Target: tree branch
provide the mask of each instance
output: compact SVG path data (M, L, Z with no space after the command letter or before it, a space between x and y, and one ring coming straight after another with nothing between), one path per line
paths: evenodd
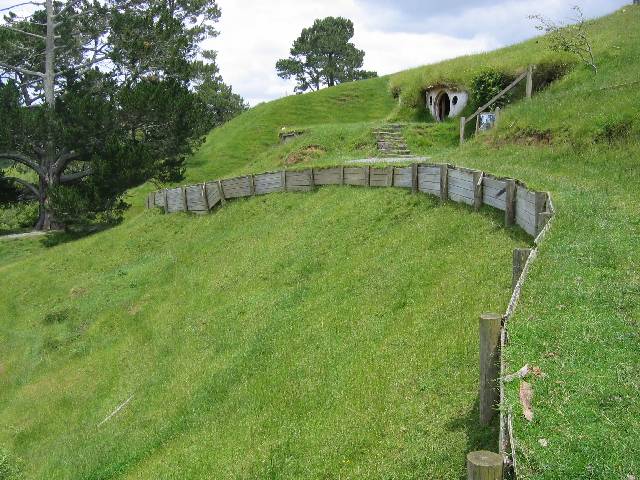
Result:
M60 176L60 183L67 183L87 177L93 173L93 168L89 167L84 170L77 172Z
M35 171L40 175L43 175L44 173L41 167L36 162L25 155L17 152L0 152L0 158L10 160L27 166Z
M5 11L11 10L15 8L17 8L21 6L30 5L42 6L45 4L42 2L38 2L29 1L17 4L8 7L2 8L0 8L0 12Z
M7 64L1 61L0 62L0 67L3 67L7 69L27 75L34 76L42 78L46 77L43 73L29 70L24 68Z
M18 29L6 26L7 25L1 25L0 23L0 28L1 28L18 33L44 40L46 40L45 36L28 32Z
M40 193L36 186L32 184L29 182L17 177L3 177L7 180L9 180L19 184L25 187L31 191L35 196L37 198L39 197Z

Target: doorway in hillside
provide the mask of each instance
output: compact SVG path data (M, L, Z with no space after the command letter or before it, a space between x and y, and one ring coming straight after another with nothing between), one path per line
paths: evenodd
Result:
M436 116L438 121L441 122L445 120L449 116L451 109L451 102L449 96L446 92L441 92L436 101Z

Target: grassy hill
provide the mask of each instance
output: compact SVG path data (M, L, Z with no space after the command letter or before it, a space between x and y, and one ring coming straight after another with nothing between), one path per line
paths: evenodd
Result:
M478 215L455 205L438 206L430 199L392 190L322 189L312 194L281 194L231 203L214 216L165 216L142 210L142 196L149 186L132 191L133 206L122 226L89 237L48 246L34 240L0 243L0 426L0 441L27 478L288 478L464 478L464 453L479 447L495 448L495 429L477 427L477 315L482 311L504 309L509 292L510 249L526 244L520 233L499 228L500 221L487 210ZM187 182L276 168L332 164L373 154L373 130L386 121L401 121L413 152L523 180L535 188L552 191L558 213L523 292L521 304L511 324L507 359L513 371L526 363L538 366L545 375L532 379L534 421L522 419L516 383L507 386L514 415L521 478L627 479L640 474L639 330L640 306L640 92L640 8L628 7L590 24L600 70L598 76L566 57L549 54L541 38L503 49L260 105L211 133L188 167ZM499 127L457 148L457 123L435 125L421 120L420 92L429 84L444 81L465 83L488 64L514 73L528 64L568 65L568 73L527 101L505 108ZM277 143L282 127L304 130L305 134L286 145ZM129 397L131 401L105 423L99 424Z

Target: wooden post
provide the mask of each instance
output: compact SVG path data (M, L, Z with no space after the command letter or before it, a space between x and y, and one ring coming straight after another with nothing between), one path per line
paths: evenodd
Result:
M208 194L207 185L205 181L202 186L202 191L203 201L207 210L208 211L209 211L211 207L210 207L208 199Z
M224 194L223 188L221 182L222 181L217 181L217 186L220 198L221 204L221 206L224 206L226 204L226 200Z
M365 178L364 183L365 181L364 186L370 186L370 166L365 166L364 169L364 176Z
M255 195L255 185L254 176L252 175L248 175L247 177L249 184L250 194L251 196Z
M460 119L460 145L463 145L465 140L465 133L466 119L463 115Z
M512 282L512 290L514 289L521 275L527 260L532 250L533 249L527 248L516 248L513 252L513 259Z
M516 187L515 180L509 179L506 180L505 195L505 226L509 227L513 226L515 222L516 196Z
M480 115L477 115L476 118L476 122L475 133L477 134L479 130L479 125Z
M539 215L546 211L547 196L547 192L535 192L535 229L537 236L544 227L544 225L540 221L545 219Z
M484 173L482 172L477 172L473 171L474 195L474 209L479 210L483 203L483 187L482 180Z
M527 70L526 91L526 98L531 100L533 88L533 66L529 65Z
M189 211L188 208L188 200L186 191L186 187L182 187L181 192L182 190L183 200L184 211Z
M499 387L498 383L499 371L499 345L502 316L494 313L485 313L480 316L479 330L480 334L480 385L479 396L480 424L485 426L490 424L496 412L496 406L499 401Z
M414 194L418 192L418 167L417 163L413 163L411 166L412 189L412 193L414 193Z
M387 186L391 187L393 186L394 168L395 167L387 167Z
M341 166L341 180L340 184L343 185L344 185L344 166Z
M166 188L164 191L164 210L165 214L168 213L168 191Z
M440 200L443 202L447 201L448 197L448 166L449 165L445 164L440 166Z
M503 467L504 461L502 455L487 451L477 451L467 454L467 480L503 480Z
M501 111L500 107L496 107L494 114L495 115L494 128L497 127L500 120Z
M313 190L315 188L314 169L312 168L310 168L309 173L309 182L310 188Z
M283 192L287 191L286 190L286 171L284 170L282 171L281 172L281 187Z

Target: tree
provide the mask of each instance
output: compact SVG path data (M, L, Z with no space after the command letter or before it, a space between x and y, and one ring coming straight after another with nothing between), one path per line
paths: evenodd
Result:
M323 84L331 87L340 83L364 79L378 76L376 72L361 70L365 54L362 50L357 49L350 40L354 35L354 27L351 20L340 17L328 17L323 19L317 19L312 27L303 29L299 38L295 40L291 49L289 58L279 60L276 64L278 76L285 79L293 78L297 81L296 92L301 93L309 90L319 90Z
M536 29L546 34L549 47L552 51L569 53L576 56L587 66L592 69L594 73L598 74L598 68L596 64L592 44L587 31L587 23L581 8L576 5L572 9L576 15L569 24L563 23L557 23L548 18L538 14L529 16L530 19L537 22Z
M195 91L192 84L207 71L206 63L196 58L202 53L199 46L203 39L218 34L213 27L221 14L214 0L45 0L22 2L36 7L36 11L27 18L18 17L9 7L0 31L0 114L11 121L0 124L0 167L3 160L28 168L33 174L12 178L40 202L40 215L36 229L60 228L63 219L78 218L79 210L69 204L81 205L84 213L92 214L122 205L118 200L126 188L151 178L161 181L174 181L181 177L185 158L201 140L208 113L206 100Z

